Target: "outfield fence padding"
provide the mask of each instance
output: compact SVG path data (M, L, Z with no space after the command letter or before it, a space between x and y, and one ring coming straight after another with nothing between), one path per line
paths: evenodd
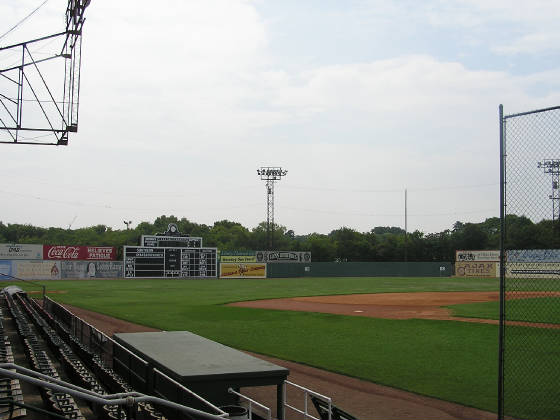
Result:
M450 262L313 262L304 264L300 263L291 264L289 263L278 264L270 263L267 266L267 277L272 278L299 277L427 277L450 276L454 273Z

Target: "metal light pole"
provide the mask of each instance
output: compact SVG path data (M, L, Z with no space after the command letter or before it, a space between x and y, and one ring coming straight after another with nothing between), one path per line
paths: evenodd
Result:
M406 262L408 261L407 242L408 229L407 228L407 190L405 187L404 194L404 205L405 225L404 248L404 261Z
M124 221L125 226L126 224L127 230L129 230L129 225L133 222L131 221Z
M273 249L274 219L274 182L281 180L281 178L287 174L287 170L284 170L280 167L262 167L257 169L257 173L260 177L260 179L266 181L267 199L267 247L269 251Z
M550 174L552 179L552 194L548 197L552 200L553 208L553 221L560 220L560 159L545 159L538 163L538 168L542 168L545 174Z

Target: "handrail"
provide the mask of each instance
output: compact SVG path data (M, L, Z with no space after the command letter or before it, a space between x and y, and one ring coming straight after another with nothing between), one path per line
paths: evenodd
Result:
M164 399L136 392L122 393L103 395L37 372L12 363L0 363L0 375L25 381L38 386L69 394L76 397L102 405L125 405L130 407L139 402L147 402L161 405L192 415L196 416L196 418L212 420L225 420L222 416L209 413L189 407L184 406Z
M8 406L10 410L8 418L10 419L14 417L14 406L24 409L23 411L26 412L27 410L31 411L45 415L45 418L49 418L56 419L65 420L68 418L60 414L27 404L16 401L11 397L0 398L0 407Z
M40 286L42 289L42 295L43 303L46 296L46 286L42 284L35 281L16 277L8 274L2 273L3 278L4 277L8 277L13 280L20 281L25 283L29 283ZM0 50L2 49L1 47Z
M328 405L328 420L332 420L332 399L324 395L318 393L302 386L286 380L284 382L284 405L289 408L304 415L305 417L310 418L316 420L321 420L308 413L308 394L312 395L325 401ZM287 403L287 398L286 385L290 385L304 391L304 411L292 406Z
M131 356L138 360L139 362L143 364L144 367L146 367L150 364L149 363L128 349L115 341L111 339L110 339L112 342L114 347L115 345L117 346L122 350L123 350ZM98 331L97 328L96 331ZM94 328L96 327L91 327Z
M248 397L238 392L229 387L228 392L238 396L248 401L249 403L248 412L249 410L248 416L249 414L249 420L252 420L252 404L254 404L265 410L268 413L267 420L271 420L272 416L271 409Z

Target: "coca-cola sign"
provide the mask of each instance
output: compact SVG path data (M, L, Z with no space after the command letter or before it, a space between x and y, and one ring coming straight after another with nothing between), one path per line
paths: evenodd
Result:
M43 255L44 259L51 260L112 260L116 259L116 247L104 247L82 246L70 246L48 245L44 245Z
M57 259L64 260L79 259L79 248L70 246L50 246L47 251L44 255L45 259Z

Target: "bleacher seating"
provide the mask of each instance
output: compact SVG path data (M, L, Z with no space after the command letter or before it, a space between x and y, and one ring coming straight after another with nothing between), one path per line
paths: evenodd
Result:
M26 415L26 410L13 405L13 402L24 403L21 387L20 383L18 379L4 378L0 378L0 419L14 418ZM14 359L11 344L7 336L5 335L4 328L2 321L3 315L0 308L0 363L13 363Z
M310 396L311 400L318 412L321 420L329 420L329 407L327 403L323 400L314 396ZM350 414L331 404L331 420L358 420Z
M29 322L27 317L21 309L20 306L11 295L5 294L8 306L15 321L18 333L23 342L26 355L33 369L41 373L58 379L59 375L48 355ZM48 409L69 419L85 419L73 398L68 394L57 392L44 388L40 388L41 396Z
M125 381L103 362L101 358L74 336L66 325L46 311L35 301L28 298L25 293L15 293L11 296L6 295L8 306L15 321L17 330L24 344L26 355L32 366L37 371L55 378L60 377L29 321L30 320L49 348L59 361L73 384L102 395L132 392L133 390ZM144 403L137 403L134 408L134 412L127 414L123 408L113 405L92 404L90 406L95 418L121 419L132 418L139 420L161 420L166 419L152 405ZM67 394L53 392L41 387L41 395L47 407L69 419L85 419L72 397Z
M71 332L67 325L73 323L67 312L56 310L56 318L46 311L35 301L33 301L35 308L45 316L48 321L72 348L78 356L91 370L95 372L100 383L111 393L124 393L133 392L134 390L126 381L104 362L100 356L94 352L74 335ZM134 418L138 420L155 420L164 419L164 417L156 408L149 404L141 402L137 404ZM110 418L116 418L117 413L112 413Z

